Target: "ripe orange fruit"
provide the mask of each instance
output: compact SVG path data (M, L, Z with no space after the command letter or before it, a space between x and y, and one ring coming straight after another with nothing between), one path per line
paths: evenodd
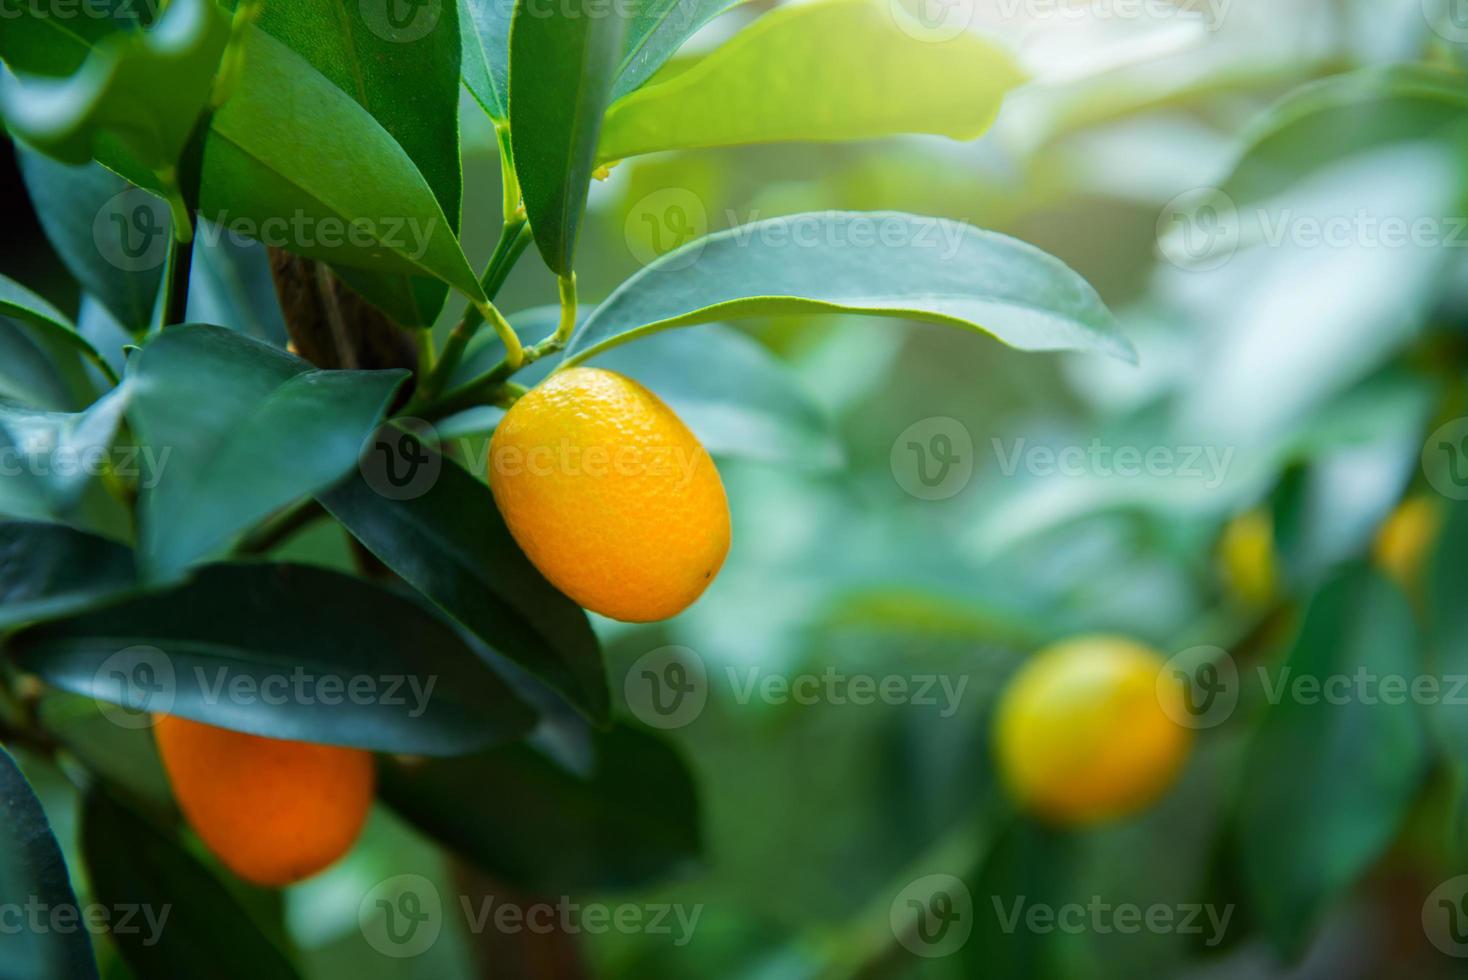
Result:
M664 403L635 381L607 370L577 367L558 372L519 399L500 422L491 442L489 477L495 499L516 542L551 583L585 608L624 622L648 622L672 617L693 603L713 580L726 558L731 536L729 508L720 476L702 444Z
M1174 721L1183 709L1183 684L1158 679L1165 661L1147 647L1120 637L1084 636L1058 643L1035 654L1018 672L1002 693L996 719L996 750L1002 777L1019 804L1058 824L1088 824L1118 817L1137 811L1158 798L1176 778L1191 744L1192 731Z
M181 811L207 847L236 875L255 884L277 887L299 881L329 866L349 850L361 830L373 798L375 777L371 754L363 750L267 738L220 728L172 716L156 718L155 739Z

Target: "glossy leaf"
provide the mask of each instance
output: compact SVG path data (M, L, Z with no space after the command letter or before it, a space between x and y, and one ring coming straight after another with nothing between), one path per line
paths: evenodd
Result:
M1342 688L1331 680L1361 676L1414 678L1421 673L1420 644L1409 603L1396 587L1369 569L1353 566L1314 596L1286 663L1268 677L1276 692L1244 763L1248 773L1238 814L1244 881L1265 932L1283 953L1298 952L1327 906L1367 871L1397 834L1427 771L1428 760L1424 721L1411 696L1393 700L1348 684L1344 701L1332 694Z
M508 123L509 63L509 39L515 0L461 0L459 7L462 44L462 73L464 85L490 117L500 123Z
M608 349L596 358L593 365L626 375L646 386L677 413L713 456L822 469L839 465L843 454L829 418L800 388L800 383L789 368L757 342L731 328L713 323L696 332L669 331L644 339L634 347ZM484 405L435 424L442 438L452 438L491 433L504 411ZM504 350L495 337L481 333L456 372L454 383L463 383L495 366ZM553 330L560 313L557 307L541 307L515 314L510 321L525 336L542 336ZM546 358L523 370L517 379L531 386L555 368L558 359Z
M284 347L287 341L285 323L272 277L266 248L256 241L230 233L201 218L196 234L186 317L188 321L225 326L278 347Z
M166 241L171 235L165 204L141 191L127 193L128 183L96 162L71 167L17 143L17 154L26 188L45 233L72 277L94 296L131 332L148 326L162 277Z
M466 757L406 765L385 758L379 768L382 798L420 829L488 873L528 890L554 893L636 887L691 868L701 854L700 808L692 775L678 753L659 737L620 725L593 738L585 771L581 774L524 742Z
M70 882L65 860L38 799L11 756L0 747L0 892L11 901L28 900L53 913L80 915L80 907ZM18 916L19 929L13 925L0 934L0 976L12 980L87 980L98 976L89 937L86 929L31 928Z
M377 493L358 472L320 498L329 511L380 560L487 644L549 684L594 721L605 722L609 709L609 694L600 650L584 611L547 582L518 548L499 514L488 486L448 460L437 458L438 476L422 494L398 500ZM415 439L404 432L398 438Z
M401 753L458 754L521 735L534 723L533 714L450 627L411 599L341 573L303 565L227 564L205 567L192 582L172 590L132 598L91 613L22 630L7 642L11 655L53 686L131 709L167 713L259 735Z
M28 522L0 522L0 631L27 623L66 616L101 604L136 588L137 579L132 550L114 542L60 525Z
M707 236L665 255L627 280L580 325L568 348L567 364L581 363L610 348L663 329L744 317L804 313L855 313L941 323L989 335L1021 351L1084 350L1134 360L1133 351L1095 291L1061 261L1019 240L952 221L890 212L821 212L770 219Z
M597 158L608 161L663 150L785 141L837 141L870 139L904 133L930 133L962 140L975 139L991 126L1004 95L1026 78L1004 49L969 32L948 39L906 19L901 6L876 0L821 0L776 9L691 66L618 100L607 113Z
M603 114L609 101L626 26L618 7L589 0L570 0L550 7L525 0L518 0L510 38L510 115L512 152L535 242L550 269L561 276L570 274L592 174Z
M685 42L710 21L743 0L640 0L629 20L612 95L615 100L640 87L662 67Z
M81 818L81 842L95 901L112 910L136 909L131 930L113 929L109 935L131 970L139 977L206 976L220 980L296 980L299 975L287 957L254 923L235 897L171 834L163 831L118 799L111 787L93 784L84 797Z
M0 513L22 516L65 518L78 506L89 485L114 461L107 457L130 397L131 388L126 383L114 389L83 412L73 414L36 411L0 404L0 453L12 464L0 484Z
M286 504L331 485L356 465L358 455L406 371L323 371L286 352L223 328L192 324L168 329L132 358L128 370L135 391L127 416L140 446L151 452L156 471L143 476L139 498L140 563L147 578L162 581L178 575L191 563L215 553L241 531Z
M83 164L95 156L102 133L117 139L142 165L158 172L174 168L211 96L213 79L231 34L228 15L212 0L172 0L151 30L119 32L102 38L75 74L65 80L45 77L0 78L0 109L10 130L44 153L70 163ZM30 17L52 17L48 12L37 10Z
M453 235L458 233L462 185L459 155L460 36L458 19L445 13L443 4L420 4L411 8L412 15L402 26L392 21L393 4L361 4L345 7L334 0L294 0L290 3L268 3L258 22L260 28L288 46L374 117L411 158L436 198ZM405 325L431 325L447 294L441 281L396 274L381 274L347 268L342 278Z

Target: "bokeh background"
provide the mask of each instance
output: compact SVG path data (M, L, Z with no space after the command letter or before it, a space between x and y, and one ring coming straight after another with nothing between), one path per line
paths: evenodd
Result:
M1027 355L961 332L888 320L788 318L668 335L607 358L671 399L718 453L734 513L735 548L717 585L683 617L649 628L598 622L624 721L674 748L692 772L697 808L659 812L638 799L636 754L617 808L628 840L693 839L703 853L650 886L524 889L527 899L699 911L691 935L631 929L546 937L469 932L456 896L505 889L473 878L382 806L349 860L276 899L242 891L252 914L291 935L313 977L592 976L610 978L1003 977L1428 977L1461 975L1468 944L1447 906L1467 895L1462 785L1466 705L1273 705L1256 679L1306 643L1341 671L1451 675L1468 635L1451 621L1461 595L1464 532L1433 434L1468 411L1462 106L1434 113L1382 89L1330 111L1316 128L1241 159L1276 101L1315 81L1392 63L1462 66L1468 53L1468 7L1434 0L1256 0L1058 5L984 0L970 9L977 28L1003 36L1036 79L1008 99L993 131L970 145L924 136L853 145L788 145L655 156L622 163L594 187L579 263L582 296L595 301L654 256L698 234L765 217L828 208L893 209L954 218L1022 238L1064 259L1099 290L1139 352L1138 367L1084 355ZM1124 633L1171 657L1203 646L1222 650L1241 678L1226 711L1201 726L1183 778L1154 808L1115 825L1065 831L1012 815L995 780L990 734L992 700L1016 665L1050 641L1090 632ZM1414 612L1406 626L1334 598L1331 585L1373 563L1382 524L1404 499L1420 499L1437 531L1420 575L1398 577ZM7 220L0 270L74 313L81 300L44 232L21 175L10 146L0 155ZM358 922L364 896L405 874L423 876L443 898L442 933L422 955L398 960L375 949ZM959 878L971 898L971 932L946 956L918 957L891 922L905 889L935 873ZM495 141L480 111L464 104L465 242L476 265L488 258L501 214ZM863 705L825 691L809 704L748 693L754 680L836 674L931 685L928 698ZM1120 930L1087 912L1081 928L1002 927L1016 899L1027 906L1164 906L1198 926ZM659 731L637 694L639 671L672 657L700 677L702 707ZM261 253L244 248L224 289L245 301L262 336L282 335ZM503 290L499 306L516 312L554 301L554 280L531 254ZM28 766L65 846L75 847L70 787L46 767ZM350 560L340 530L323 526L292 543L285 556L334 565ZM510 787L464 787L481 805L533 815L534 779ZM709 48L767 8L757 2L723 16L692 42ZM740 389L738 365L753 360L785 379L773 390ZM1383 219L1427 222L1415 240L1390 245L1377 232ZM546 731L548 756L575 759L575 733ZM535 861L579 849L547 832ZM1283 911L1278 896L1309 896L1306 915Z

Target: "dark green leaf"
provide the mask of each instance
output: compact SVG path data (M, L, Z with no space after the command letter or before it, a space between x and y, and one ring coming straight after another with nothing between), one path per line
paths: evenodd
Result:
M640 0L629 21L612 96L617 99L640 87L691 37L719 14L738 4L743 0Z
M855 313L941 323L992 336L1021 350L1085 350L1132 360L1135 355L1095 290L1061 261L1022 241L953 221L889 212L817 212L767 220L714 234L666 254L626 281L579 327L568 349L566 364L581 363L610 348L657 331L723 319L784 314Z
M1383 690L1364 689L1355 682L1360 677L1413 679L1421 673L1420 645L1410 606L1397 588L1374 572L1357 565L1334 579L1311 600L1298 636L1283 667L1267 676L1274 696L1250 748L1238 816L1244 881L1265 931L1278 949L1290 955L1299 951L1327 908L1369 868L1395 837L1425 775L1428 761L1424 722L1410 694L1391 701Z
M551 6L520 0L516 5L510 39L510 118L513 155L535 241L549 268L560 276L570 276L596 154L603 113L608 103L626 26L618 5L586 0L571 0Z
M137 909L132 930L113 929L110 936L128 965L139 977L208 977L212 980L295 980L299 975L285 954L264 935L236 899L174 836L167 834L114 797L109 789L95 784L86 794L82 811L81 841L95 901L113 910Z
M384 563L490 646L549 684L595 722L607 720L609 697L601 653L584 611L546 582L515 543L498 512L490 488L453 463L433 455L438 477L418 495L395 500L376 492L358 472L320 498L331 513ZM384 430L387 438L416 441L416 437L399 430ZM385 452L397 452L384 440ZM414 454L429 452L418 446Z
M120 544L59 525L22 522L0 522L0 631L27 623L73 614L107 601L136 587L136 575L132 552Z
M460 4L460 28L462 39L462 72L464 84L487 114L498 123L508 122L509 62L509 39L514 5L513 0L463 0Z
M658 78L612 105L607 112L597 159L612 160L663 150L785 141L836 141L870 139L905 133L931 133L969 141L978 137L992 125L1004 96L1026 78L1004 49L970 31L949 38L908 19L901 4L876 0L824 0L779 7L682 71ZM694 5L682 17L704 13Z
M138 162L156 172L172 171L211 96L213 79L231 34L228 15L211 0L172 0L152 30L118 32L99 39L77 73L66 79L0 77L0 108L10 129L31 145L56 158L74 164L85 163L98 153L99 140L104 133L119 141ZM29 7L18 19L47 18L61 31L54 13ZM18 16L7 13L7 25Z
M127 415L140 446L152 453L158 470L143 476L140 493L140 564L148 579L167 579L224 546L234 535L289 502L327 487L349 471L406 371L323 371L286 352L224 328L192 325L170 328L133 357L128 367L135 394Z
M79 358L96 359L98 355L88 342L79 335L64 314L36 294L4 276L0 276L0 398L12 399L37 408L65 411L85 406L93 400L94 394Z
M86 490L113 461L108 455L131 394L131 386L123 383L80 414L43 412L0 404L0 456L10 464L0 485L0 512L20 516L64 519L78 507Z
M409 764L384 759L379 768L382 797L418 827L488 873L529 890L551 893L636 887L689 869L701 853L700 808L692 775L677 752L656 736L622 726L593 737L583 776L523 742L465 758Z
M171 787L150 727L128 727L117 723L114 706L86 697L50 690L42 699L37 710L41 725L89 770L125 793L130 801L163 818L173 818L177 811Z
M71 886L64 858L38 799L10 755L0 747L0 893L10 901L32 901L56 915L74 915L75 929L45 928L10 927L0 933L0 980L81 980L98 977L87 930L81 928L79 904Z
M403 753L456 754L523 734L534 722L533 714L447 624L408 598L341 573L300 565L237 564L207 566L193 581L174 590L133 598L76 618L35 626L14 635L8 644L13 657L54 686L129 708L171 714L264 736Z
M128 193L128 183L96 162L71 167L17 143L17 153L26 188L45 233L73 278L95 297L131 332L148 326L158 292L170 230L166 205L140 189Z
M256 241L229 233L208 221L200 219L195 240L186 320L225 326L278 347L284 347L287 341L285 324L271 274L267 249Z
M294 0L290 3L268 3L258 23L263 30L287 45L372 115L407 153L431 189L454 235L458 233L461 196L458 117L460 84L460 40L458 19L443 14L444 4L427 3L411 6L412 16L402 25L392 22L393 3L342 4L333 0ZM346 281L405 325L431 325L447 294L443 282L402 275L382 275L348 268L342 275Z

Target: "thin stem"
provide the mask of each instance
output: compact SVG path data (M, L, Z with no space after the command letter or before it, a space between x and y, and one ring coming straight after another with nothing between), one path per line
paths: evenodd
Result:
M564 347L571 337L575 329L577 320L577 283L575 273L573 272L566 276L558 277L558 286L561 309L561 318L554 336L559 347Z
M425 377L435 370L435 347L431 328L424 328L415 331L415 338L417 349L417 369L419 377Z
M243 538L235 548L235 553L239 555L258 555L267 553L282 544L299 531L307 527L326 514L324 507L314 499L310 498L297 504L276 519Z
M521 190L513 161L510 131L507 125L496 124L495 128L499 150L502 184L502 202L504 221L507 225L517 220L524 221L525 213L521 201Z
M175 173L171 169L158 172L172 221L173 236L167 258L164 282L164 296L158 329L183 322L186 316L188 293L192 261L194 232L192 216L177 186Z
M481 313L495 331L506 350L505 360L512 371L517 370L525 363L523 347L515 330L511 325L491 302L486 302L479 307Z

